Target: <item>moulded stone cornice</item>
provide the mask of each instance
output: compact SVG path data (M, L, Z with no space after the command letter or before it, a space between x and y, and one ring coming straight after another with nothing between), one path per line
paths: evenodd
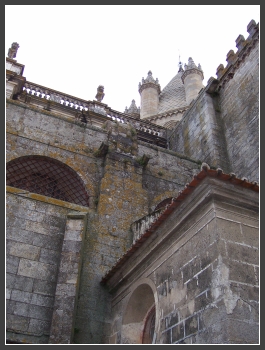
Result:
M169 117L173 115L173 114L184 113L188 108L189 110L189 106L181 108L180 108L173 110L167 111L166 113L162 113L151 116L146 118L147 121L148 119L151 123L153 120L160 120L160 119Z
M181 77L182 82L184 83L185 78L190 74L196 74L200 75L203 80L204 78L204 76L202 71L196 68L191 68L193 69L189 69L185 71L184 71L183 75Z
M149 82L148 83L144 83L140 86L138 92L139 90L140 95L144 89L149 88L151 87L156 89L158 92L159 95L161 91L160 85L155 83Z

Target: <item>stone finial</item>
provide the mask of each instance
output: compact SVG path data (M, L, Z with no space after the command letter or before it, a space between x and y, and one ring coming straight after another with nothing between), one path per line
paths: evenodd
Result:
M146 79L145 78L145 82L155 82L155 81L152 75L152 73L149 69L148 74L148 75Z
M256 23L254 20L251 20L247 27L247 31L251 36L253 35L255 31Z
M197 67L196 65L197 64L195 64L193 59L190 56L188 59L188 64L186 64L184 65L185 71L192 69L194 69L194 68L199 70L202 71L201 65L199 63ZM180 69L179 71L181 71ZM182 69L182 66L181 67Z
M17 42L13 42L11 46L11 48L9 48L8 53L8 57L12 59L14 59L16 56L19 46L19 45Z
M243 48L245 43L245 39L243 35L239 35L235 42L236 42L236 46L239 52L242 48Z
M104 86L100 85L99 85L97 89L97 93L95 97L99 103L100 102L103 100L103 99L105 95L104 92Z
M192 58L190 56L188 59L188 68L195 68L196 67L194 62Z

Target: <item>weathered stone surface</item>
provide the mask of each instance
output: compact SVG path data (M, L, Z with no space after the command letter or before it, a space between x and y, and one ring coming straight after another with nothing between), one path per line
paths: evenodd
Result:
M151 299L156 308L155 339L156 344L258 343L258 285L259 274L258 263L259 235L256 193L247 187L239 191L231 180L220 184L218 177L202 189L187 196L174 214L170 214L154 233L129 257L129 262L121 264L106 286L99 284L103 277L130 248L135 239L140 237L150 223L151 212L164 201L177 196L199 171L202 162L207 162L212 167L221 167L225 173L235 172L238 178L246 177L251 181L258 181L258 116L258 86L259 74L258 27L253 22L249 28L251 34L247 40L237 39L239 51L228 55L228 67L218 67L218 79L211 78L205 89L201 85L200 76L186 75L186 91L181 81L182 69L160 96L157 82L142 89L142 103L141 118L156 114L160 108L161 115L151 117L152 122L161 125L169 120L177 123L174 130L159 129L167 137L168 149L157 146L155 124L146 133L143 119L116 121L115 112L99 102L92 111L90 101L81 101L89 107L85 114L86 123L74 118L74 107L55 102L58 97L45 98L24 92L14 96L15 86L9 79L6 118L7 162L21 157L40 156L59 161L70 169L80 178L89 197L89 208L7 185L6 254L7 340L23 343L74 343L78 344L109 343L139 343L143 342L144 322L148 322L148 311L144 308L151 300L143 298L137 321L124 324L124 313L128 307L137 315L137 303L130 305L130 297L141 284L151 287ZM131 229L131 225L142 219L146 221L135 235ZM151 143L139 139L145 133ZM178 91L171 89L176 82ZM170 110L179 104L181 109Z
M185 209L179 209L182 217L178 217L178 209L171 216L171 220L179 223L166 241L165 237L171 228L168 220L162 223L158 233L148 245L144 243L140 252L134 254L135 274L127 273L131 270L130 263L125 263L114 277L110 279L110 288L116 285L117 291L113 290L115 303L114 318L124 309L128 308L128 301L122 297L122 291L131 294L134 284L154 282L155 286L154 294L158 299L156 305L159 309L157 324L161 327L157 329L156 343L196 344L205 343L234 343L227 328L227 320L234 318L243 322L247 319L255 330L256 343L258 342L257 331L257 304L257 284L255 270L257 265L258 253L257 249L243 243L242 225L255 217L255 212L247 211L242 215L240 206L226 206L227 219L223 212L222 220L218 217L219 211L214 209L223 207L216 198L210 203L200 206L200 216L203 220L196 220L198 213L197 209L185 220L185 210L192 212L191 205L195 208L202 194L195 191ZM242 343L246 342L246 337L242 333ZM240 332L244 332L244 327L237 331L240 338ZM121 334L126 331L121 324ZM159 245L159 257L155 252ZM235 218L236 222L231 222L231 217ZM217 216L212 218L212 212ZM113 329L112 336L116 333ZM147 257L150 253L151 258Z
M52 282L56 281L57 273L57 266L52 265L25 259L21 259L19 264L18 273L20 275L34 278L38 278L43 280L47 280Z
M30 245L24 244L20 242L17 242L7 241L7 249L9 250L9 254L13 256L21 257L27 259L34 260L38 260L39 258L40 253L40 249L41 248Z

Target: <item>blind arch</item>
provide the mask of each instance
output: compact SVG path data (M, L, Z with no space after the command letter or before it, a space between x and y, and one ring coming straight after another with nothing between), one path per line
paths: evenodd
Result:
M75 171L67 165L55 159L49 157L33 155L35 156L26 156L17 158L8 162L6 166L6 184L10 186L15 187L35 193L84 206L89 206L89 198L83 181Z

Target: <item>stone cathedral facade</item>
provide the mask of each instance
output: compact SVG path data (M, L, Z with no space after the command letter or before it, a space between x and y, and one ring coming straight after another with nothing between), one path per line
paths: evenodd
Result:
M87 101L27 80L23 75L24 65L16 61L19 45L14 41L6 59L6 344L259 344L259 54L259 26L252 19L247 27L248 38L239 35L236 39L237 52L230 50L226 56L227 66L218 65L216 75L203 84L203 68L190 57L184 65L176 64L175 77L163 88L150 70L138 85L142 105L137 107L134 100L124 112L116 111L104 103L104 87L99 85L95 98Z

